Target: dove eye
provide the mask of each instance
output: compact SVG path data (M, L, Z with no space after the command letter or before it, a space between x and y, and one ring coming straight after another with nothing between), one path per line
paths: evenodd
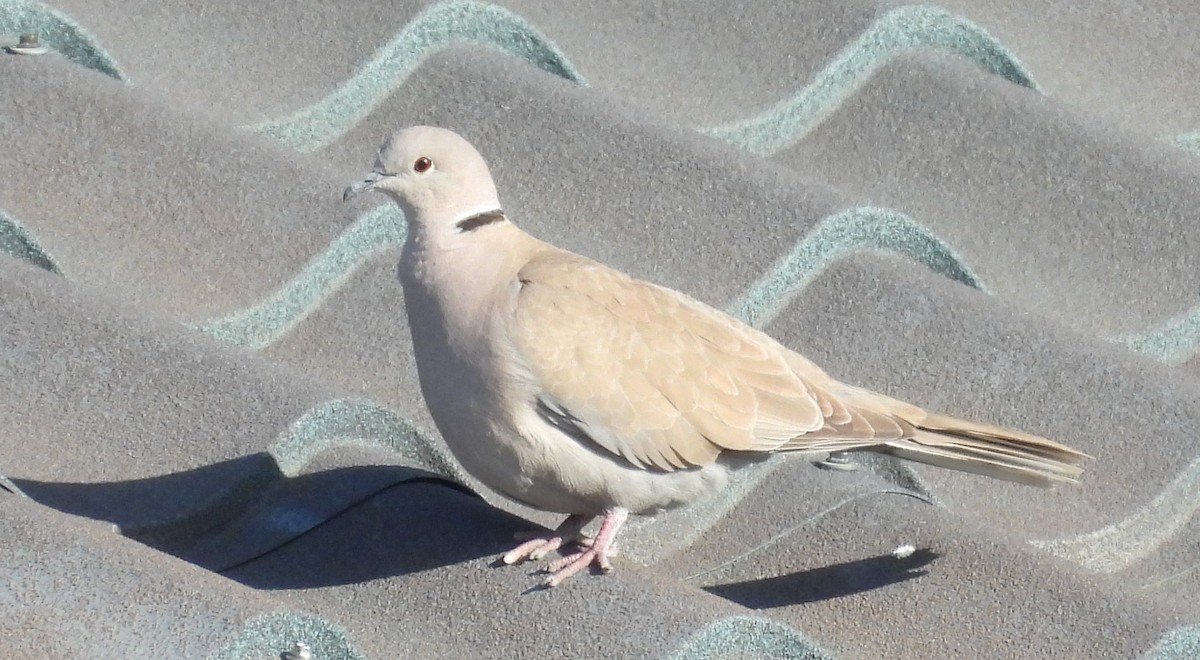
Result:
M413 168L416 173L423 173L429 170L433 165L431 160L426 157L419 157L414 163Z

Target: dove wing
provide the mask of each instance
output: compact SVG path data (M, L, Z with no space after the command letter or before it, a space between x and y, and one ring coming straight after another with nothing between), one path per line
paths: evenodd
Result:
M578 440L594 443L638 466L667 471L712 463L722 450L838 449L845 441L896 438L912 428L888 416L850 410L818 383L829 380L821 370L761 332L682 294L639 280L570 252L549 251L533 256L518 272L519 287L515 311L515 345L540 391L534 404L544 419Z

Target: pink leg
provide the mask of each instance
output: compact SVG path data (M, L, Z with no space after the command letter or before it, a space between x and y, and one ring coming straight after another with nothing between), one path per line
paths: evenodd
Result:
M591 545L584 550L551 563L545 570L551 574L542 584L546 587L556 587L568 578L594 563L605 573L611 572L612 568L609 558L614 540L618 531L630 513L624 509L614 508L606 511L600 529Z
M536 561L564 545L579 540L582 529L595 517L576 514L569 516L550 536L536 535L503 555L501 560L506 566L527 560Z

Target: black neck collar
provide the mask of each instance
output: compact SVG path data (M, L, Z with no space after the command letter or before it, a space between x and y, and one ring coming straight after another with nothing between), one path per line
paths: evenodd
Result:
M471 232L484 226L505 221L506 217L501 209L495 209L476 214L459 221L455 225L461 233Z

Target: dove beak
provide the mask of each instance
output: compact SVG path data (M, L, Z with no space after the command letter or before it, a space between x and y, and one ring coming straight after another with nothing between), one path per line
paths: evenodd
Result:
M386 176L379 172L370 172L363 180L353 183L346 187L343 193L343 201L345 202L365 191L373 189L376 184Z

